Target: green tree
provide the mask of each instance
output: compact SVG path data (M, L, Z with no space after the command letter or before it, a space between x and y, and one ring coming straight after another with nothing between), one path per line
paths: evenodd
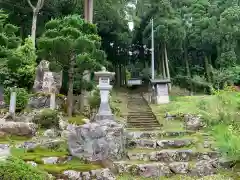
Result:
M18 31L18 27L11 24L7 23L7 16L2 10L0 13L0 46L1 44L0 52L0 56L1 60L0 65L1 70L0 75L0 82L6 86L15 86L25 88L30 88L33 83L33 79L35 71L36 59L36 55L32 43L27 38L21 46L21 38L16 35L17 31Z
M83 72L86 70L94 70L99 68L104 63L105 57L104 52L99 49L101 44L100 42L100 38L97 34L97 30L95 25L87 23L77 15L70 15L72 16L67 16L60 19L54 19L48 22L45 26L46 30L42 36L38 40L38 44L40 57L43 57L49 60L53 63L60 65L64 71L68 73L68 115L71 116L73 108L73 100L74 80L75 82L79 81L81 83L75 83L83 85ZM87 87L78 86L77 88L83 89ZM77 79L74 79L75 75Z

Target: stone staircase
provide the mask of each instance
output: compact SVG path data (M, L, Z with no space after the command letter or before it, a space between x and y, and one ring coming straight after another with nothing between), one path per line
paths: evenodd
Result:
M178 175L197 176L205 176L215 174L220 166L218 161L219 157L219 153L211 149L210 146L206 147L207 146L203 147L203 143L199 141L194 132L190 131L174 132L152 131L134 131L130 129L128 133L132 138L128 141L127 158L120 161L114 162L115 165L120 173L127 173L133 176L154 177L173 177Z
M144 99L142 95L134 93L136 94L129 94L128 101L129 99L128 106L127 131L130 138L127 140L127 154L126 159L114 162L115 167L117 168L119 173L126 173L132 176L153 178L170 177L177 178L178 175L195 176L205 176L215 174L222 165L219 160L220 155L219 154L212 145L212 141L213 141L209 135L200 131L198 132L185 129L180 130L168 129L164 132L164 124L160 125L148 104ZM162 119L161 122L166 121L166 119ZM172 120L173 124L174 120Z
M127 126L129 128L139 128L152 129L161 127L152 111L147 102L140 93L136 93L134 94L129 94L128 97L128 102L127 107L128 107Z

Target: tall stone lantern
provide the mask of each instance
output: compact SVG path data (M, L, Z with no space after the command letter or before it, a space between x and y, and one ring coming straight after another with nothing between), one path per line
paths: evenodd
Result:
M109 102L109 93L112 88L112 85L110 85L110 82L113 78L115 74L114 72L108 72L105 67L102 67L102 70L97 72L95 72L95 76L99 79L99 85L96 87L98 87L100 91L100 95L101 99L100 106L97 114L95 118L96 121L103 120L114 120L114 116L111 110Z

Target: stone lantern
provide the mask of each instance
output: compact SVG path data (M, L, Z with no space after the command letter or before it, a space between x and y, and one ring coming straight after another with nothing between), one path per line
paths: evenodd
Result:
M115 74L114 72L108 72L104 66L101 71L95 72L95 76L99 79L99 85L96 87L98 87L100 91L100 95L101 99L100 106L97 114L95 118L96 121L101 120L106 120L106 119L110 120L114 120L114 116L111 110L109 102L109 93L112 88L112 85L110 85L110 82L113 78Z

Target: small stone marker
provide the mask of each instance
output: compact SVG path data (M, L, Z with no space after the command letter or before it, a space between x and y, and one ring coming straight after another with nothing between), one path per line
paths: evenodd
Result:
M3 86L0 86L0 106L4 105L4 90Z
M112 88L111 84L110 86L110 81L113 77L115 74L116 73L106 71L106 68L104 67L103 66L102 71L96 72L95 71L95 75L99 78L99 83L98 87L100 91L101 100L99 109L97 114L95 118L95 120L103 120L107 119L110 120L114 120L114 116L112 113L109 103L109 92Z
M43 91L47 93L50 93L50 108L54 110L56 106L55 107L56 101L56 97L55 93L57 88L56 89L56 84L55 84L53 72L46 72L44 73L43 82Z
M9 113L14 117L15 117L16 103L16 93L14 89L13 89L10 96L10 100Z

